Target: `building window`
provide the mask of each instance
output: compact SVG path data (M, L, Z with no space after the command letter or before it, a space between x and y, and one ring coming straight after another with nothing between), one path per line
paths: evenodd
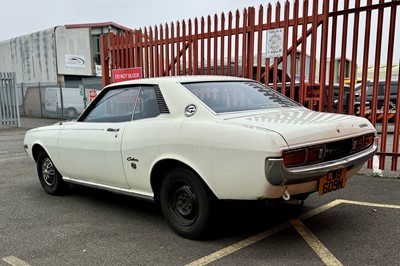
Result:
M96 65L100 65L101 64L100 57L100 36L98 35L92 35L92 45L93 57L93 61Z

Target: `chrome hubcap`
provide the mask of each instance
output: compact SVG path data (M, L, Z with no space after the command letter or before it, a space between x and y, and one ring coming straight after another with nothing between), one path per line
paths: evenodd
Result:
M50 186L54 185L55 181L55 168L52 162L49 158L47 158L43 160L42 165L42 176L46 184Z

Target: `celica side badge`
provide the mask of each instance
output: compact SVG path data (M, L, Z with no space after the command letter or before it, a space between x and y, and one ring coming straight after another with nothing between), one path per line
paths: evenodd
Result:
M129 157L128 156L127 161L131 162L131 167L134 169L138 168L137 167L136 162L139 162L139 160L135 158L131 157Z
M196 113L197 109L196 105L192 104L188 105L185 109L185 114L187 117L191 117L192 116Z

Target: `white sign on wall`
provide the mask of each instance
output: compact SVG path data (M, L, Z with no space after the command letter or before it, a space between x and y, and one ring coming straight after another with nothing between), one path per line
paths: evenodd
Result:
M100 65L95 65L95 72L96 76L101 77L102 77L102 66Z
M283 27L278 29L272 29L267 31L267 38L266 57L269 58L282 57L283 55L283 35L284 31Z
M86 66L85 57L84 55L66 54L65 55L65 66L71 68L85 68Z

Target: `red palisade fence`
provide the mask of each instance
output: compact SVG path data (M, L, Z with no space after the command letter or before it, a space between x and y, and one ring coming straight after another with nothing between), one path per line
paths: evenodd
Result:
M351 1L307 0L301 1L295 0L263 5L247 8L242 11L191 19L184 21L128 31L118 34L111 33L101 36L103 86L111 83L110 73L113 69L141 67L144 78L164 76L187 75L222 75L246 77L266 84L311 109L322 111L342 113L367 117L380 133L379 158L379 168L397 170L399 151L399 117L395 112L400 108L400 104L389 95L400 93L400 71L395 69L394 64L400 63L398 52L400 41L400 32L398 28L400 21L400 0L359 0ZM278 57L267 57L269 49L277 43L281 50ZM391 164L385 165L387 157L391 158ZM386 67L386 72L382 73L382 64Z

